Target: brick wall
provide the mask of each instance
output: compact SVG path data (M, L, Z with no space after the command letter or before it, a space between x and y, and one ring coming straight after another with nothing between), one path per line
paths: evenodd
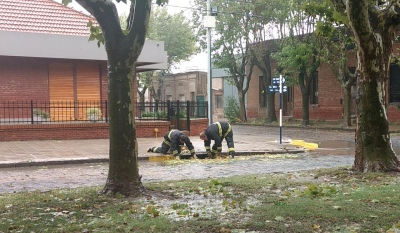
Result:
M46 59L34 58L24 58L0 56L0 101L21 100L49 100L48 71L48 64Z
M82 124L46 124L24 125L0 125L0 141L32 140L54 140L85 139L94 139L109 138L108 123L84 123ZM158 128L162 133L168 131L170 122L138 122L136 130L137 133L137 137L155 137L154 128Z
M190 136L200 136L198 135L208 127L208 118L202 118L200 119L191 119L190 130Z
M109 138L108 123L84 123L82 124L49 124L19 125L0 125L0 141L41 140L57 140L80 139L94 139ZM155 129L158 128L158 137L162 136L169 131L170 122L162 121L144 121L140 122L136 122L136 137L143 138L156 137ZM191 128L190 135L195 136L197 135L208 126L208 119L195 119L191 121Z

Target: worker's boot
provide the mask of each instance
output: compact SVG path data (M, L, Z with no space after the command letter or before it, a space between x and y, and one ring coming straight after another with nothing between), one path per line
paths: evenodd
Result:
M153 152L154 148L155 147L152 147L148 148L147 152Z
M232 160L235 156L235 152L234 151L230 151L229 154L230 158L232 158Z

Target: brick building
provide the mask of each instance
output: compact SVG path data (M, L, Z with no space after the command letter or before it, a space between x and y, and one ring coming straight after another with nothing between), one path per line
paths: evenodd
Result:
M312 83L310 98L310 105L309 112L310 120L341 120L343 117L343 92L340 84L328 65L323 63L319 68ZM261 79L263 75L261 71L256 67L254 68L247 95L247 114L248 118L260 118L267 117L267 108L265 99L266 91L262 90L262 86ZM389 122L400 122L400 69L398 65L392 64L387 89L387 114ZM302 119L302 100L300 87L298 85L288 88L288 92L283 93L283 103L282 112L284 117L298 119ZM352 97L351 110L352 114L356 114L356 84L352 89ZM355 54L349 54L348 67L354 69L356 68L356 58ZM279 93L275 93L275 108L278 113L279 110ZM276 72L277 64L272 59L271 63L272 73ZM264 41L265 46L269 46L274 49L273 40ZM396 42L394 46L394 51L400 48L400 43Z
M1 0L0 5L0 83L0 103L17 103L23 101L67 102L74 104L87 101L94 103L99 103L107 100L108 77L107 72L107 57L104 47L98 47L96 41L88 41L90 31L87 25L90 20L96 24L95 18L76 11L52 0L37 0L33 1L19 0ZM0 114L0 140L55 139L90 138L101 138L108 137L108 123L92 124L88 123L60 124L55 123L67 120L86 120L86 116L81 108L73 107L66 111L59 112L55 114L51 108L49 114L53 124L19 125L11 124L2 119L6 114L10 118L9 110L3 110ZM136 72L163 69L167 69L167 54L164 50L164 43L160 41L153 41L147 40L137 63ZM162 122L144 123L138 123L137 136L148 136L144 129L151 127L168 130L168 126ZM24 118L31 116L25 113L13 117ZM103 106L90 106L104 108ZM103 108L101 112L107 112Z

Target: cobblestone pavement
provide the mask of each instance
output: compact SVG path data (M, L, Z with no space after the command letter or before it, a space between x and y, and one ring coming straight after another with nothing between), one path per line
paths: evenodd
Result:
M298 154L293 158L275 158L271 159L263 158L252 158L248 159L239 158L216 163L204 163L204 160L176 165L165 165L149 162L140 162L140 167L139 172L142 177L143 183L150 182L174 180L227 177L234 175L241 175L260 174L280 172L290 172L320 168L326 168L351 165L354 159L350 156L314 156L309 153ZM0 183L0 193L7 193L38 190L43 191L60 188L70 188L90 186L104 185L107 177L108 163L101 163L99 164L65 165L61 166L35 167L29 167L14 169L8 168L0 169L0 175L3 179Z
M144 183L149 182L186 179L190 179L222 177L236 175L269 173L276 172L289 172L319 168L343 166L351 165L354 159L354 137L354 131L322 130L307 128L283 128L283 140L294 139L302 139L310 142L321 143L327 146L316 151L296 154L292 157L278 156L273 158L252 156L247 157L239 156L232 160L219 161L215 163L203 160L192 161L173 165L166 165L162 163L140 161L140 172ZM7 193L37 190L45 191L50 189L101 185L105 184L108 171L108 163L84 164L6 168L0 169L0 175L2 179L0 183L0 193ZM287 146L276 144L279 139L279 127L250 126L246 125L233 125L235 147L250 150L251 148L258 150L265 148L270 149L275 149ZM68 146L64 143L57 143L57 141L51 141L51 146L47 148L37 148L35 153L40 154L40 150L49 154L48 158L52 158L54 151L48 148L57 148L65 153L77 153L80 157L83 149L78 150L83 142L73 141L77 145ZM92 149L107 154L107 141L95 146L86 142L87 155ZM140 144L142 151L151 144L160 144L162 139L149 139L147 145ZM196 143L195 148L203 147L202 142L195 139ZM21 154L31 152L19 150ZM224 150L227 145L223 144ZM334 148L329 147L334 144Z

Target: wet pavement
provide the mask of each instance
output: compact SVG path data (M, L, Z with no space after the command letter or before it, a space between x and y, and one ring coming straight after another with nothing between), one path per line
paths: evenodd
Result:
M252 158L239 157L233 160L227 159L214 163L204 160L191 161L187 163L168 165L163 165L159 163L149 162L140 162L139 172L142 177L142 183L173 180L193 179L227 177L235 175L246 175L285 172L291 172L321 168L327 168L352 165L354 158L350 156L337 156L333 155L323 156L314 156L310 153L302 153L290 158L268 158L264 157ZM0 169L0 175L3 179L0 183L0 193L7 193L38 190L43 191L61 188L71 188L104 185L107 177L108 167L108 163L98 163L100 164L62 165L39 167L29 167L13 169L9 168Z
M199 160L181 161L177 163L149 162L149 158L160 155L146 152L147 147L161 144L162 138L138 138L139 152L139 171L143 182L151 182L173 180L224 177L234 175L257 174L279 172L290 172L320 168L325 168L343 166L351 166L354 160L354 132L343 130L324 130L308 128L284 128L282 140L287 141L298 139L319 144L319 149L307 152L288 143L279 144L279 127L271 127L240 125L233 125L234 139L236 151L240 153L260 151L269 152L272 156L238 156L234 159L223 159L218 161L206 160ZM0 183L0 193L7 193L38 190L43 191L60 188L71 188L98 185L104 185L108 172L108 140L95 140L41 141L9 142L0 142L0 175L2 179ZM196 137L190 137L198 153L204 150L203 141ZM223 152L227 150L225 141L223 147ZM22 165L37 165L35 166L20 166Z

